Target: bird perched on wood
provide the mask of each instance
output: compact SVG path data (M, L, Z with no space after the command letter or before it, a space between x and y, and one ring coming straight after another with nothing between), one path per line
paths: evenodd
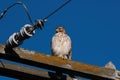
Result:
M60 26L59 25L56 29L56 33L53 37L51 43L51 47L52 55L55 56L59 57L63 59L70 59L71 61L72 53L72 44L71 46L72 43L70 38L66 33L66 31L64 27Z

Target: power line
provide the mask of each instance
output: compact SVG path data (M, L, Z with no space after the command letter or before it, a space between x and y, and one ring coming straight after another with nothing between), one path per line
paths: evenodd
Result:
M44 20L48 18L54 14L66 5L71 1L73 0L69 0L67 1L55 10L48 15L44 18L42 19Z
M33 22L31 17L29 11L26 6L23 2L17 2L13 4L8 7L1 13L0 18L1 20L3 18L7 11L16 5L22 5L23 6L28 17L31 23L34 25L34 22Z
M23 2L17 2L11 5L7 8L1 13L0 18L1 20L3 18L7 11L16 5L22 5L24 8L27 15L29 19L33 26L34 24L34 22L33 22L31 17L29 11L26 6ZM54 14L66 5L72 0L69 0L67 1L55 10L49 14L44 18L43 17L43 21L47 21L45 20Z

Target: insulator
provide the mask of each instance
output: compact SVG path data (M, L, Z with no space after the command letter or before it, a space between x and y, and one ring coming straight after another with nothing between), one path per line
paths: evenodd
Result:
M21 32L14 33L10 36L6 43L6 48L13 48L18 46L23 43L24 40L29 38L35 34L35 31L34 31L32 26L28 24L27 24L19 31Z

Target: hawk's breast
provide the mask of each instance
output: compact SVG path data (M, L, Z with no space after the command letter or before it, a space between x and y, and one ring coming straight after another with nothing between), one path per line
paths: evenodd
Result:
M52 49L54 53L54 55L64 55L68 54L71 48L71 41L68 35L63 33L56 33L54 37L53 35L52 42Z

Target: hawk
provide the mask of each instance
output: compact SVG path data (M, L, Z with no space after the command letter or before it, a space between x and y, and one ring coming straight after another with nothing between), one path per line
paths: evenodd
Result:
M58 26L56 29L56 33L53 37L51 43L51 47L52 55L58 57L62 58L63 59L67 59L71 60L72 54L72 50L71 41L70 37L66 34L66 31L64 27Z

